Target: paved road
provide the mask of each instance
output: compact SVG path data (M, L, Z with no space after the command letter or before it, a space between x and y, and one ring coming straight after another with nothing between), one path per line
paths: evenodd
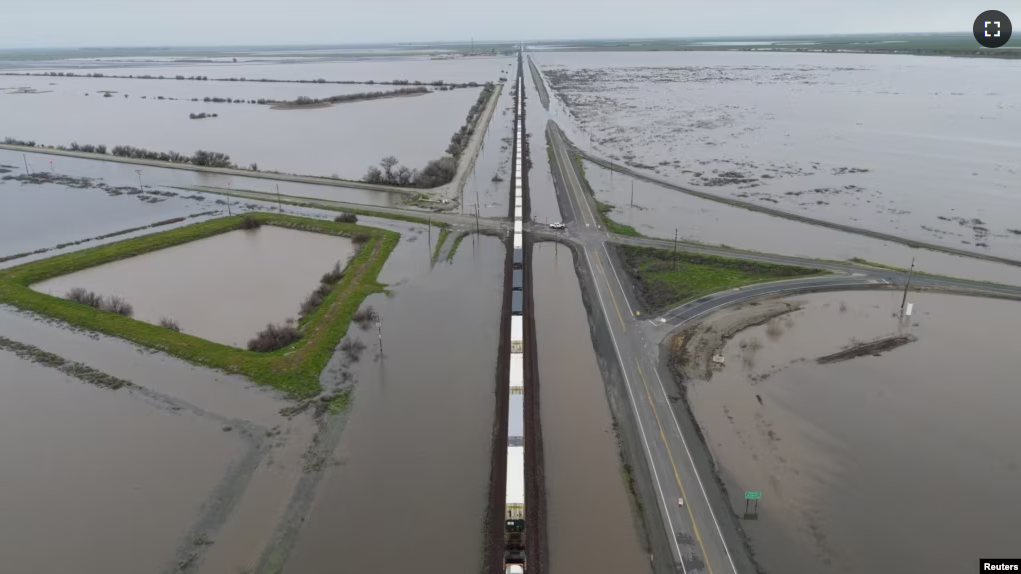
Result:
M874 288L891 288L907 280L904 272L855 265L679 243L678 250L766 262L815 267L832 271L836 275L775 282L717 293L683 305L652 318L641 317L608 244L620 243L672 249L675 242L607 234L560 130L551 120L546 131L554 153L553 172L558 191L566 198L563 209L567 229L558 233L533 223L529 229L539 237L556 238L576 245L595 285L595 298L605 317L633 410L661 509L662 522L670 539L676 572L721 574L754 572L753 564L735 530L734 519L710 473L711 465L689 417L677 417L671 405L673 383L659 356L659 342L678 325L703 317L716 308L750 298L785 292ZM955 279L915 275L912 285L1021 299L1021 288Z

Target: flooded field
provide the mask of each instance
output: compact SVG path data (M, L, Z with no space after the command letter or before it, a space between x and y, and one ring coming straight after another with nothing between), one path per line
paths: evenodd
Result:
M607 403L606 392L589 334L589 326L574 268L573 256L569 249L555 249L552 243L534 245L532 256L539 371L541 383L541 408L546 481L550 572L636 573L648 570L647 556L642 552L636 528L637 521L625 486L612 418ZM594 552L599 548L612 548L613 552Z
M368 167L391 154L403 163L417 169L442 156L453 133L463 125L465 116L478 97L479 89L467 88L416 96L347 103L317 109L279 110L259 104L211 104L187 101L152 101L131 97L69 97L56 93L24 94L1 94L0 121L4 136L53 146L79 144L127 145L163 152L175 151L189 156L198 149L227 153L235 164L246 168L255 163L259 169L288 173L361 179ZM216 113L219 117L196 120L188 119L191 113Z
M698 189L829 220L952 246L1021 258L1021 228L1011 214L1018 212L1017 179L1021 171L1018 140L1008 135L1021 129L1021 105L1011 96L1021 88L1021 62L891 55L720 52L649 52L569 53L542 52L532 56L542 69L559 103L550 107L569 110L573 125L561 125L577 144L631 166Z
M292 80L314 80L320 78L332 81L386 81L403 80L429 82L439 80L452 83L497 81L501 75L508 77L516 60L509 56L483 56L467 58L436 59L426 56L407 56L403 57L356 58L336 61L296 61L286 62L190 64L168 63L161 65L94 67L90 65L84 72L117 75L191 76L200 75L216 78L232 78ZM75 64L69 62L66 66L48 68L44 71L76 70ZM22 71L43 71L39 70L17 70Z
M350 239L271 226L264 226L256 230L238 230L57 277L34 285L33 289L61 298L69 289L80 287L105 295L124 297L134 308L134 318L157 325L163 316L177 320L183 332L216 342L241 347L268 323L280 323L289 318L297 318L300 303L317 285L320 277L338 262L343 266L354 251Z
M200 513L201 508L232 462L241 457L243 443L236 433L224 433L217 423L186 412L175 412L122 389L115 392L88 384L48 367L31 363L0 349L0 413L6 430L0 442L5 471L0 472L0 488L11 495L0 497L0 549L6 568L17 572L41 572L80 571L117 573L158 572L173 563L178 545Z
M586 160L584 166L586 177L596 195L596 199L615 206L609 214L612 220L631 226L644 235L672 240L676 229L681 239L716 245L788 255L837 260L860 258L873 262L907 268L914 257L917 271L1016 285L1021 285L1021 267L1013 266L922 249L914 249L904 245L785 219L700 198L616 173ZM634 202L631 207L632 185Z
M542 105L530 71L526 67L524 77L526 100L526 135L529 139L531 167L527 173L529 189L530 212L534 220L542 223L560 221L562 217L557 199L557 195L549 162L546 131L547 123L551 116Z
M1015 411L1021 396L1016 374L1021 367L1015 348L1015 327L1021 319L1021 305L1011 302L933 294L910 294L908 300L916 304L910 324L901 325L892 315L901 303L897 292L812 294L792 299L804 308L737 333L721 351L728 363L707 382L693 381L687 385L689 401L719 466L736 512L744 513L743 490L762 491L757 518L742 521L765 571L813 574L865 572L882 563L884 571L953 573L969 571L980 557L1016 554L1018 501L1014 494L1021 462L1015 440L1021 430ZM912 335L918 340L889 351L826 364L815 360L853 345L893 335ZM726 324L759 314L766 305L719 313L711 322L714 329L726 331Z
M334 186L310 184L194 171L183 169L163 168L123 163L35 153L24 153L0 149L0 164L10 171L7 175L23 175L26 160L30 172L49 171L61 175L102 179L102 183L114 186L138 186L140 178L145 189L156 188L185 195L203 195L191 193L192 189L217 188L228 190L247 190L273 194L278 190L284 196L313 198L381 206L397 206L408 196L404 194ZM221 196L206 196L214 201Z
M514 105L513 84L509 83L504 85L474 165L473 171L466 181L462 191L461 204L464 213L474 214L476 202L481 207L479 212L482 217L510 217L510 188L513 175L509 170L513 152L511 148L513 139Z
M300 536L284 571L300 574L326 572L471 572L479 569L483 537L481 528L487 499L495 378L505 255L502 241L482 236L474 250L471 238L464 239L452 263L439 263L432 271L396 286L394 296L375 295L366 300L379 312L382 324L383 356L375 330L349 332L368 345L360 360L349 367L358 382L353 399L355 405L338 446L329 461ZM414 252L426 239L420 235L406 255L419 260ZM396 279L385 269L383 281Z
M202 202L178 197L167 198L157 203L139 200L131 196L113 196L100 189L74 189L55 184L26 185L16 182L0 181L0 258L41 249L147 225L168 219L198 214L215 208ZM82 245L86 248L95 244L91 242Z

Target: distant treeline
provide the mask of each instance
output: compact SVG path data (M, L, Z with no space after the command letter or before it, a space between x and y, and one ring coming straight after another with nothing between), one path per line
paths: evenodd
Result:
M430 89L423 87L414 87L410 88L401 88L389 91L364 92L360 93L336 95L324 98L313 98L305 96L301 96L292 101L263 100L261 99L256 102L261 103L268 103L278 105L287 105L294 106L341 103L413 95L430 93Z
M187 164L207 167L230 168L237 168L237 164L231 163L229 155L224 153L199 150L190 156L183 155L177 152L158 152L130 146L113 146L109 153L113 156ZM107 154L107 147L101 144L97 145L73 143L69 146L45 146L37 144L33 141L25 141L7 137L3 140L6 144L33 147L44 147L64 151L77 151L89 153Z
M495 89L493 83L488 83L484 87L475 103L469 111L465 124L454 134L444 156L436 160L429 161L422 170L414 170L400 164L395 156L388 156L382 159L379 166L370 166L363 178L364 182L406 187L433 188L451 182L457 173L458 160L470 141L490 97Z
M321 78L310 80L290 80L265 78L253 79L230 77L232 78L213 78L211 81L246 82L285 83L340 84L348 85L355 84L375 85L424 86L442 87L447 89L479 87L483 84L477 82L449 83L442 80L428 81L393 80L389 81L361 80L328 80ZM200 75L185 76L181 75L169 76L137 75L111 75L98 72L86 73L64 72L52 72L28 73L6 72L0 75L15 76L77 77L88 78L142 79L153 80L177 80L210 81L208 76Z

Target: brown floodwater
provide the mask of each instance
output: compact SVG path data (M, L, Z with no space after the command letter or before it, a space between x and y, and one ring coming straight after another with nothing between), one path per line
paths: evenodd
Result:
M427 274L393 287L394 296L374 295L367 300L381 315L384 354L382 360L377 330L348 332L368 345L360 360L350 367L356 383L350 417L316 493L311 511L284 572L307 574L322 572L474 572L481 566L482 528L487 496L505 251L502 241L486 236L473 242L469 236L461 244L452 264L440 262ZM416 244L426 240L419 235Z
M486 126L486 131L471 174L467 178L461 194L462 213L471 214L475 213L475 204L480 206L480 215L484 217L507 217L510 212L510 186L513 175L510 171L514 115L513 81L504 84L491 120Z
M874 571L952 573L972 571L979 558L1017 555L1021 505L1014 493L1021 473L1021 453L1016 444L1021 428L1017 413L1021 392L1016 375L1021 365L1016 349L1016 327L1021 321L1021 305L1011 302L936 294L909 294L915 305L910 324L903 325L892 315L901 303L897 292L856 292L807 295L791 300L805 303L805 309L738 334L722 350L728 364L707 382L692 381L687 394L717 462L737 512L744 513L743 490L762 491L757 520L742 521L761 564L769 572L820 574ZM918 341L876 356L872 355L820 366L814 360L854 343L900 333L916 335Z
M530 213L534 221L545 223L561 221L562 217L557 199L557 194L548 157L546 131L547 123L551 116L542 105L531 74L525 63L524 83L526 98L526 132L530 146L531 167L527 173L529 188Z
M221 423L185 410L172 410L126 388L113 392L79 381L53 369L25 361L0 349L0 456L3 460L0 477L0 550L6 572L94 572L133 574L141 572L159 572L176 564L176 552L193 523L199 519L207 498L244 451L239 434L221 431Z
M605 387L589 333L590 329L570 249L555 249L555 244L542 243L534 245L532 257L539 373L541 384L541 410L547 497L547 512L550 572L642 573L648 570L647 558L641 549L636 526L636 517L626 491L613 423L607 402Z
M164 317L175 318L183 332L221 343L241 347L268 323L280 323L289 318L297 318L301 301L318 285L320 277L338 262L343 266L354 251L350 239L271 226L264 226L256 230L238 230L49 279L32 286L36 290L61 298L70 288L81 287L104 295L124 297L133 307L136 319L156 324Z
M187 101L152 101L118 95L107 98L95 93L79 97L58 92L29 94L1 94L0 119L4 137L35 141L45 145L104 144L108 146L127 145L163 152L175 151L189 156L199 149L227 153L235 164L247 168L254 162L262 170L275 170L287 173L361 179L369 165L375 165L384 157L393 155L410 168L419 169L443 155L452 134L463 125L466 113L477 100L480 88L465 88L416 96L356 102L315 109L275 110L269 106L254 104L210 104ZM217 113L219 117L199 120L188 119L191 113Z
M609 215L613 220L633 227L641 233L653 237L672 239L676 230L680 238L710 244L796 256L837 260L845 260L856 257L869 261L906 268L914 257L917 269L930 273L1017 285L1021 285L1021 267L1002 264L923 249L911 248L905 245L786 219L689 195L611 171L586 160L584 164L586 177L599 200L615 206Z
M682 185L814 217L966 249L985 251L1013 258L1021 258L1021 234L1014 216L1018 211L1019 140L1013 136L1021 127L1021 109L1014 96L1021 87L1021 63L1017 60L830 53L680 52L544 52L532 55L548 79L563 122L558 121L578 145Z

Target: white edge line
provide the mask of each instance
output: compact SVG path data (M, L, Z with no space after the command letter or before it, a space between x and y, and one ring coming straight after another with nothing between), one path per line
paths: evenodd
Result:
M611 270L614 274L621 291L633 319L635 316L634 311L630 305L628 300L627 293L624 289L617 273L616 272L606 246L606 242L601 242L603 248L607 255L608 263L611 268Z
M618 347L610 325L610 318L606 310L595 274L595 269L589 256L588 249L583 249L593 281L599 296L600 307L604 315L604 319L607 323L607 327L623 374L634 413L642 435L642 439L646 454L656 480L658 490L670 531L668 535L672 541L679 561L682 567L682 572L686 573L683 556L676 540L675 532L670 515L670 508L667 504L658 473L649 446L647 437L637 407L624 362Z
M736 574L737 570L730 553L718 522L713 511L700 477L689 450L685 439L680 429L676 416L672 408L668 409L675 424L675 427L680 437L694 474L699 485L708 508L731 566L733 572ZM654 370L662 392L666 396L665 388L658 372L658 364ZM666 404L669 406L669 400Z
M752 293L746 298L741 298L728 301L714 306L678 323L675 327L679 327L684 324L700 317L707 313L712 311L720 307L740 302L757 295L782 293L790 291L800 291L808 286L801 286L792 288L775 291L768 291L764 293ZM827 284L826 287L842 287L867 285L870 283L860 282L854 283L841 283ZM665 314L660 317L666 317Z

